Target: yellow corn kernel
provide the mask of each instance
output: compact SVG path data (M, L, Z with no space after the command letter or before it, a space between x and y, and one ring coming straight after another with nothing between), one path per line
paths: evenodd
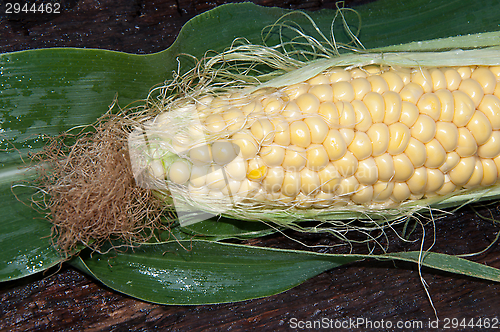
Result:
M446 80L447 84L447 88L450 92L451 91L457 90L460 84L462 79L460 75L455 69L451 68L446 68L445 70L444 68L444 73Z
M318 175L320 180L321 190L327 193L334 193L340 183L342 177L335 166L331 162L324 168L318 172Z
M483 178L483 168L481 160L478 158L476 158L473 172L468 182L462 186L465 188L474 188L480 185L481 182Z
M498 83L499 80L500 82L500 66L491 66L487 68L492 72L495 77Z
M394 184L393 191L391 197L394 201L399 202L401 202L409 198L411 194L411 192L408 186L405 182L395 182Z
M295 145L291 145L286 148L285 156L282 165L287 171L296 171L298 172L304 168L306 164L306 153L304 148Z
M433 84L431 75L427 69L422 68L418 68L411 72L411 82L415 83L422 87L424 93L428 93L432 91L433 87Z
M343 157L347 150L347 146L344 139L342 135L338 130L334 129L330 129L323 143L323 145L328 155L330 160L333 161L337 160Z
M336 106L333 102L325 102L321 104L319 108L318 113L325 121L329 127L330 128L339 128L340 126L340 122L339 113Z
M246 118L242 111L241 111L237 108L233 107L223 112L222 116L227 125L227 129L231 131L236 131L244 127L245 122Z
M392 91L388 91L383 94L385 104L385 112L383 122L388 125L390 125L399 121L401 115L402 101L400 94Z
M347 151L342 158L339 159L333 162L333 164L337 169L342 176L347 177L351 176L356 172L358 165L358 160L351 151Z
M409 102L413 104L416 104L418 100L424 92L423 88L420 85L413 82L408 83L410 84L405 85L405 87L400 91L400 95L403 101L405 101Z
M229 141L220 140L212 143L212 157L214 162L219 165L223 166L235 159L239 152L240 151L235 151L235 145L238 150L238 146Z
M354 129L346 128L340 128L339 131L343 138L347 146L349 146L352 142L354 139L355 133Z
M379 177L379 180L382 181L387 182L392 180L394 176L395 172L395 168L393 159L391 155L387 153L381 155L380 156L374 157L374 159L377 165Z
M354 176L349 176L351 177L344 178L340 181L339 186L338 186L336 191L337 195L342 196L349 196L355 193L359 186L359 182L357 180Z
M468 157L474 155L478 149L477 144L473 136L467 128L461 127L463 128L458 128L459 137L458 138L458 145L456 149L456 152L462 157Z
M265 164L269 167L280 166L281 166L285 157L285 148L282 147L277 145L271 145L267 146L263 146L260 151L260 156Z
M348 128L352 129L355 127L356 123L356 117L353 106L350 102L340 101L339 101L335 103L339 114L339 123L342 128Z
M429 116L436 121L440 118L441 112L441 103L439 98L436 94L432 93L426 93L421 96L417 103L418 108L420 113L425 114Z
M321 184L320 179L318 173L307 168L305 168L300 171L301 187L301 192L305 195L313 195L319 191Z
M401 105L401 113L399 121L404 124L409 128L410 128L414 125L417 120L419 115L419 111L415 104L405 101L403 101Z
M295 121L290 124L290 132L291 144L305 148L309 146L311 143L311 133L308 126L307 125L304 121Z
M391 197L394 187L394 182L387 182L379 181L373 185L373 201L376 202L383 202L390 198Z
M426 167L420 167L416 169L415 170L413 174L406 182L408 186L408 187L412 194L420 194L425 192L426 186L428 181L427 178L427 171Z
M404 152L410 160L414 166L414 167L418 167L423 166L426 160L426 148L424 144L418 140L412 137L408 140L408 145Z
M435 92L435 95L439 98L441 106L441 110L439 118L440 121L445 121L450 122L453 120L454 112L455 112L454 99L453 95L450 90L444 89L442 89Z
M193 148L189 151L189 155L191 162L195 165L207 165L212 163L212 150L209 144L202 144L204 145L200 145Z
M312 84L310 85L328 84L330 83L330 81L327 75L321 74L319 74L314 77L308 80L307 83Z
M266 166L260 157L255 157L255 158L248 160L247 169L247 178L250 180L260 182L267 174L268 167Z
M388 71L380 75L386 82L388 86L389 90L394 92L399 93L404 86L403 80L402 80L400 76L393 71Z
M348 147L348 150L353 153L353 154L358 160L362 160L368 158L372 153L372 145L370 139L366 133L357 131L352 142Z
M241 181L239 181L232 179L228 179L227 181L227 185L223 188L220 190L224 197L222 198L234 197L236 196L238 192L241 185Z
M424 166L430 168L438 168L443 165L446 160L446 153L444 149L437 139L432 139L431 141L425 144L426 154L426 160Z
M290 171L285 171L284 179L283 180L282 185L282 189L281 191L283 195L290 197L294 197L298 195L300 191L301 187L301 181L300 172Z
M483 186L489 186L495 184L498 178L497 176L498 172L495 162L491 159L481 159L482 166L483 170L483 176L480 185Z
M314 200L313 206L319 209L326 208L331 207L335 198L335 197L333 193L328 193L320 191L314 197L313 202Z
M406 85L410 83L411 75L411 70L410 68L406 68L402 67L395 70L395 72L402 80L405 86Z
M383 123L375 123L366 131L366 135L367 134L372 143L372 156L378 156L386 152L389 146L389 140L390 136L389 129L387 125Z
M368 77L368 73L362 68L355 68L350 71L351 77L353 80L357 78L364 78Z
M462 80L462 81L459 87L459 91L461 91L465 93L471 98L474 103L475 107L477 107L481 101L484 95L484 92L481 86L476 80L469 78Z
M285 103L281 97L275 96L270 96L272 97L265 98L262 102L264 110L264 112L271 114L275 113L279 113L282 109Z
M274 139L274 127L270 120L266 117L262 117L257 120L250 128L252 134L259 144L270 144Z
M393 180L395 181L402 182L406 181L412 176L414 171L414 167L409 158L403 153L400 154L392 157L393 158L394 168L394 176Z
M478 147L478 149L477 153L480 158L493 158L497 157L500 153L500 131L493 131L489 138L487 142L486 142L482 145Z
M281 189L285 175L285 171L284 171L283 167L277 166L279 167L274 167L268 168L266 177L264 178L262 182L262 186L266 191L275 193L281 191Z
M373 75L368 77L367 78L371 85L372 91L380 94L384 94L387 91L389 91L389 87L387 83L381 76L377 75Z
M348 71L343 69L344 68L336 68L329 72L329 82L334 83L342 81L351 81L352 71Z
M304 115L301 111L299 107L294 101L289 101L285 106L281 114L283 116L290 121L294 121L303 119Z
M311 93L304 93L299 96L299 97L295 99L295 102L299 108L302 113L317 113L320 105L320 101L317 96Z
M450 175L445 175L444 178L444 182L440 189L436 192L436 194L441 195L447 195L451 193L456 190L457 186L451 180L449 176Z
M290 140L291 142L289 123L285 117L281 115L274 115L271 119L271 123L272 123L275 129L274 134L274 143L278 145L285 146L291 145L290 144Z
M388 128L389 130L389 144L387 150L391 155L396 155L401 153L407 148L409 141L411 137L410 133L410 129L405 125L399 122L391 124Z
M369 203L372 201L373 195L373 186L371 185L366 185L360 184L357 189L355 193L351 195L351 199L354 203L359 204L364 204Z
M303 121L307 126L309 130L310 136L310 142L314 144L321 144L326 138L329 131L329 127L328 126L321 116L317 115L313 115L306 117Z
M355 99L359 100L363 100L363 99L368 93L372 91L370 82L365 78L357 78L353 80L352 80L351 84L353 88L354 92Z
M355 95L354 90L350 82L341 81L336 83L332 84L333 92L333 98L334 102L341 101L350 102L354 99Z
M248 116L250 114L254 114L262 112L263 110L262 104L258 101L254 100L241 108L241 110L245 116Z
M363 101L367 107L369 111L372 118L373 123L383 122L385 114L385 102L383 96L375 92L368 92L363 99Z
M226 123L221 115L217 114L212 114L205 119L205 125L208 131L213 133L220 132L225 129L226 125Z
M365 105L362 101L358 100L353 100L351 104L352 104L355 114L356 119L356 123L354 129L356 130L365 132L366 131L373 125L372 119L370 113Z
M448 153L447 152L446 158L444 164L440 167L439 168L443 173L447 173L448 172L456 166L460 161L460 157L457 152L453 151Z
M239 155L226 165L225 165L224 169L227 175L232 178L232 179L241 181L245 179L247 171L246 166L247 168L247 164L243 158L241 154L239 154Z
M448 173L451 181L457 186L462 186L466 184L470 179L474 171L476 164L476 156L471 156L469 157L465 157L460 159L459 163L452 169Z
M477 145L481 145L487 142L492 132L492 127L487 117L483 113L479 111L475 111L474 114L469 122L466 127L471 133L476 141Z
M445 178L443 172L438 169L427 168L426 170L427 174L427 181L425 189L425 192L429 194L430 193L434 193L441 189L441 188L444 184Z
M496 86L496 78L494 74L488 68L484 67L480 67L475 69L471 76L471 80L472 79L479 83L482 88L485 95L488 94L493 94Z
M467 67L461 67L457 68L457 71L461 77L462 81L463 80L470 78L472 73L472 69L470 67L466 66Z
M317 172L327 166L330 160L328 155L323 145L319 144L311 144L306 151L306 167Z
M370 157L365 159L358 162L358 166L356 171L354 175L360 184L368 185L372 185L378 181L378 170L377 165L373 157Z
M459 136L457 127L453 123L449 122L439 121L436 124L436 132L435 137L439 142L442 146L446 152L453 151L457 147L458 143L458 136Z
M491 125L493 130L497 130L500 129L500 100L497 96L491 95L484 95L482 102L478 105L478 110L484 113L488 119Z
M465 93L461 91L454 91L452 92L454 99L454 112L453 121L457 127L461 127L466 126L472 117L475 111L475 106L473 100Z
M434 138L436 131L436 122L430 117L424 114L420 114L417 119L417 120L410 130L411 136L417 139L423 143L427 143Z
M168 174L168 179L173 182L177 184L181 185L185 183L190 179L191 173L191 169L190 164L185 160L181 159L176 161L170 166Z
M198 188L206 185L206 177L209 171L210 166L208 165L203 165L199 166L193 165L191 169L190 179L190 183L193 187Z
M446 89L447 88L447 84L446 79L444 74L440 69L436 68L429 69L429 73L431 77L432 83L432 90L435 92L442 89Z
M238 146L242 155L244 159L250 159L255 157L258 151L259 146L251 133L242 131L237 133L233 135L231 140L233 144ZM211 154L209 160L211 161ZM206 156L204 160L208 159Z
M206 184L208 188L208 189L213 190L211 189L216 189L220 190L226 186L226 182L224 169L221 166L217 165L212 165L209 169L207 173L206 180Z
M328 84L323 84L319 85L314 85L309 89L308 93L314 95L319 101L320 102L327 102L325 101L332 102L333 100L333 91L332 87ZM316 103L315 99L313 103Z

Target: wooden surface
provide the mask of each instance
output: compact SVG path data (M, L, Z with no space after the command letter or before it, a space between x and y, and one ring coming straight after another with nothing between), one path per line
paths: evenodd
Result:
M66 266L21 280L0 284L0 331L62 331L85 330L89 331L160 330L184 331L213 330L291 330L295 319L302 321L327 320L333 324L361 319L370 320L373 327L382 322L421 321L425 327L429 320L434 320L434 313L415 266L397 263L366 261L328 271L284 293L266 298L228 304L197 306L163 306L139 301L112 291L77 271ZM223 2L214 0L209 2L177 0L142 1L82 0L62 1L61 14L41 16L0 15L0 53L35 48L60 46L95 47L135 53L150 53L162 50L169 46L184 23L190 18ZM500 317L500 284L423 269L423 275L440 318L442 328L445 318L471 319ZM464 208L454 215L437 221L435 251L456 254L481 251L491 243L499 229L498 224L479 218L471 208ZM286 8L318 9L335 7L334 1L284 1L264 0L255 2L265 5L278 4ZM496 243L489 251L473 258L473 260L500 268L500 247ZM259 245L283 245L297 248L297 245L278 235L252 242ZM494 217L500 217L496 204L478 210L485 216L491 211ZM344 330L398 330L394 325L392 329L378 329L362 324L356 329L350 328ZM396 245L393 249L408 250L418 248L418 244ZM326 242L330 240L310 237L303 240ZM344 247L336 252L347 252Z

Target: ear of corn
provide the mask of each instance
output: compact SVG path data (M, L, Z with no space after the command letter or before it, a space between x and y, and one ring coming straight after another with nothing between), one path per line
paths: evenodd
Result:
M154 153L159 154L151 164L150 172L155 178L169 180L172 188L182 188L192 201L207 204L221 201L224 207L258 203L269 208L301 208L330 209L334 207L356 205L396 207L401 202L446 195L465 189L472 189L496 184L500 171L500 86L496 84L500 77L500 67L472 66L463 67L394 69L389 67L371 66L349 70L334 68L303 82L275 89L261 89L247 95L230 95L204 98L185 107L186 115L199 115L200 123L193 116L186 131L164 141L168 147L161 155L161 147ZM168 132L172 122L161 114L148 130L153 141L161 133ZM170 163L165 155L173 152L179 157Z
M250 220L278 220L335 218L342 219L360 215L396 217L437 202L442 206L466 199L478 196L467 196L473 191L492 196L497 195L494 186L500 176L500 72L499 51L493 47L481 50L455 51L437 53L397 53L345 55L332 59L319 60L263 84L216 94L202 94L186 98L145 125L145 136L140 129L131 135L130 147L138 182L170 194L177 206L181 203L214 213Z

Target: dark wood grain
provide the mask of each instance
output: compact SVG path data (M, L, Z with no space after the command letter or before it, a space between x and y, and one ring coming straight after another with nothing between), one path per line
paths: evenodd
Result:
M196 306L162 306L133 299L110 290L86 276L66 266L21 280L0 284L0 331L60 331L83 330L91 331L158 330L185 331L220 330L289 330L291 319L347 321L362 318L374 322L421 321L425 324L434 318L434 312L422 285L417 268L411 264L365 261L328 271L284 293L265 298L236 303ZM101 48L136 53L151 53L165 49L172 43L182 25L190 18L225 2L215 1L158 0L154 1L69 0L62 3L61 15L0 15L0 53L34 48L67 46ZM424 269L422 273L440 318L498 318L500 301L500 284ZM435 227L437 240L434 247L435 251L455 254L480 251L491 243L499 229L498 224L480 218L468 207L455 214L436 221ZM255 2L263 5L316 10L322 8L334 8L335 1L264 0ZM496 243L490 250L471 259L500 268L500 248ZM300 248L298 244L279 236L271 236L264 239L252 240L251 244ZM390 235L393 250L418 249L419 243L399 244L395 236ZM331 239L291 234L308 243L328 243ZM496 205L477 209L486 216L490 210L493 217L500 217ZM348 248L339 248L331 252L346 253ZM429 225L426 230L430 232L434 229ZM379 330L368 327L361 330Z

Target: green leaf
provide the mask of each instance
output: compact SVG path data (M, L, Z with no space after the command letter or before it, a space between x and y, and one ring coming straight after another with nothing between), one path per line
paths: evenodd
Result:
M103 255L81 256L71 263L88 273L109 287L125 294L148 301L164 304L206 304L239 301L273 295L289 289L327 270L352 262L370 258L399 260L418 264L427 267L499 282L500 274L497 269L448 255L433 253L406 252L384 255L336 255L284 249L264 248L233 244L210 242L202 240L171 242L155 245L147 245L125 252L112 251Z
M407 1L390 0L388 1L375 1L363 6L356 7L362 18L362 25L360 38L366 48L377 48L390 45L403 44L416 41L422 41L439 38L499 30L497 17L498 1L483 0L479 1L467 0L449 0L427 1L423 0Z
M404 252L387 254L382 256L384 258L392 258L395 260L405 261L419 264L419 262L424 266L443 271L491 281L500 282L500 269L477 263L452 255L430 252L415 252Z
M175 43L166 51L150 55L134 55L102 50L86 49L49 49L0 54L0 149L5 150L0 153L0 207L4 213L0 225L0 248L3 253L0 263L0 280L22 277L41 270L58 263L61 259L51 246L50 235L50 224L30 208L19 202L10 191L11 182L20 178L29 179L19 167L25 166L20 157L26 158L29 151L36 151L43 146L46 136L53 136L74 126L89 124L104 113L117 95L119 105L123 107L132 102L144 99L152 86L170 78L172 71L177 68L177 54L186 53L201 57L208 50L220 51L228 47L236 37L244 37L253 42L260 42L262 28L276 21L286 10L275 8L258 7L252 4L245 3L221 6L193 19L184 27ZM418 0L404 3L394 0L387 0L356 7L362 19L362 31L359 37L367 49L415 41L480 32L499 30L497 19L497 3L489 1L436 1ZM328 33L333 15L332 11L321 11L310 14L321 29ZM250 234L245 230L217 230L220 224L198 230L205 235L213 231L217 234ZM26 202L34 191L21 187L15 188L20 199ZM348 42L346 34L339 29L341 22L337 20L335 37L340 42ZM355 15L346 13L347 22L355 29L357 24ZM300 23L308 22L301 16L293 16ZM306 32L314 34L312 27L304 25ZM277 41L278 35L274 33L268 43ZM130 263L124 271L137 271ZM183 61L183 68L188 68L190 61ZM327 266L317 262L319 271ZM306 279L297 277L296 284Z
M27 207L19 201L12 199L13 195L10 188L6 186L2 186L0 192L0 202L8 202L11 204L7 207L2 203L2 208L5 213L0 224L0 247L2 251L0 262L0 281L12 280L43 271L63 261L64 260L56 250L51 246L51 224L33 209ZM27 200L34 192L33 188L21 187L17 187L13 189L20 200Z
M83 268L93 276L111 288L134 297L162 304L204 304L239 301L272 295L287 290L324 271L358 259L348 257L340 258L336 261L331 261L315 254L210 242L202 240L171 242L159 245L145 245L125 253L112 251L107 254L81 257L76 263L76 267Z

